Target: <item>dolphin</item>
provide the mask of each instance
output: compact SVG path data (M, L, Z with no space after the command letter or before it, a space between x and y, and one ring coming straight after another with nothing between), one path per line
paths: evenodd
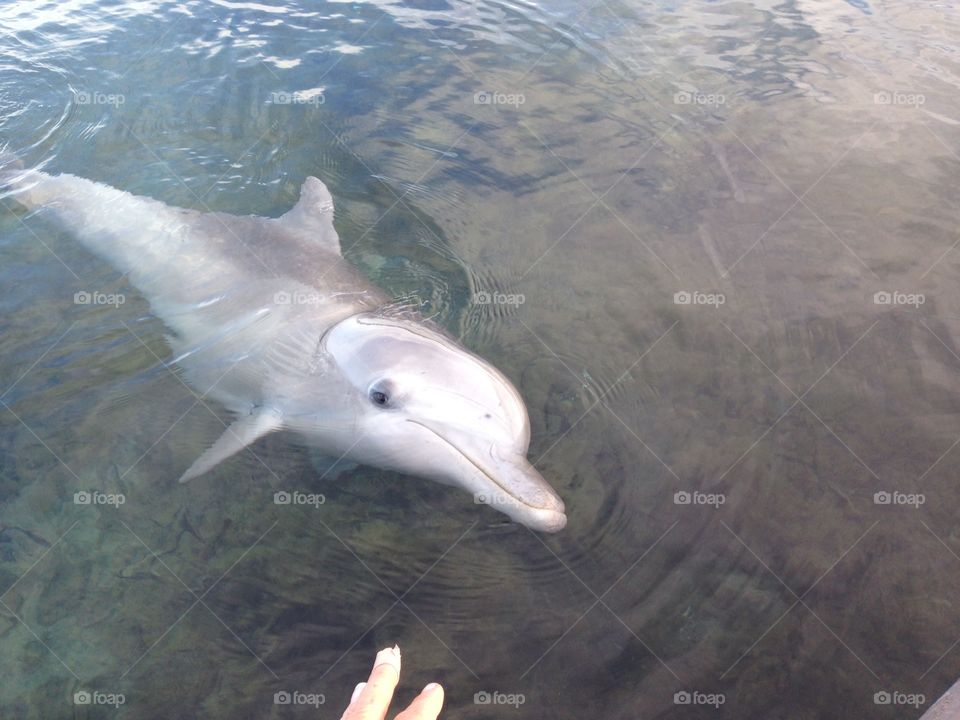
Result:
M408 309L402 311L342 258L331 193L319 178L306 177L295 206L277 219L183 209L76 176L15 167L8 160L0 181L19 204L51 216L86 247L125 274L172 333L168 337L175 361L194 390L221 403L235 418L222 435L184 471L181 483L196 478L271 432L283 429L296 433L307 445L341 458L461 487L517 522L537 531L557 532L566 525L564 502L526 458L530 439L529 417L520 393L498 369L466 349L442 329Z

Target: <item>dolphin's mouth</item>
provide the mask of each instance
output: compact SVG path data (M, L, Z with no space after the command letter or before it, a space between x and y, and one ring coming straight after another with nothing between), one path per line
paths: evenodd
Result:
M482 453L472 452L467 443L458 444L425 423L409 419L407 421L425 428L449 447L478 471L491 487L479 488L472 484L467 486L467 490L473 490L476 501L492 506L531 528L553 532L562 529L566 524L565 508L562 500L529 462L521 455L499 458L491 451L486 459Z

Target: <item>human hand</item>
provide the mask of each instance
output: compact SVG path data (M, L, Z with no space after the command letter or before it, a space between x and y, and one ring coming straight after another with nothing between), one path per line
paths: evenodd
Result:
M354 690L350 703L340 720L385 720L393 694L399 680L401 664L399 647L383 649L377 654L372 671L367 681L359 683ZM424 688L408 707L396 716L394 720L437 720L442 707L445 692L439 684L432 683Z

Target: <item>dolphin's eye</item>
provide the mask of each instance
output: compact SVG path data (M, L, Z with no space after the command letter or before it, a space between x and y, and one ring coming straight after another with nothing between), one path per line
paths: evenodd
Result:
M396 399L396 394L394 391L393 383L389 380L385 379L380 379L372 384L369 388L368 395L370 402L381 408L389 408Z

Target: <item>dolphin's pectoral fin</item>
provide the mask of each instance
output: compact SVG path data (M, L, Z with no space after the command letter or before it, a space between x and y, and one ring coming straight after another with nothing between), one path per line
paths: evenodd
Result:
M341 251L339 239L333 224L334 208L332 196L324 183L314 176L308 176L302 186L299 200L292 209L279 218L279 221L288 227L309 233L314 240L326 250L339 255Z
M250 414L233 422L224 432L187 470L178 481L184 483L207 472L222 461L232 456L265 435L280 428L282 424L282 415L272 408L258 407Z

